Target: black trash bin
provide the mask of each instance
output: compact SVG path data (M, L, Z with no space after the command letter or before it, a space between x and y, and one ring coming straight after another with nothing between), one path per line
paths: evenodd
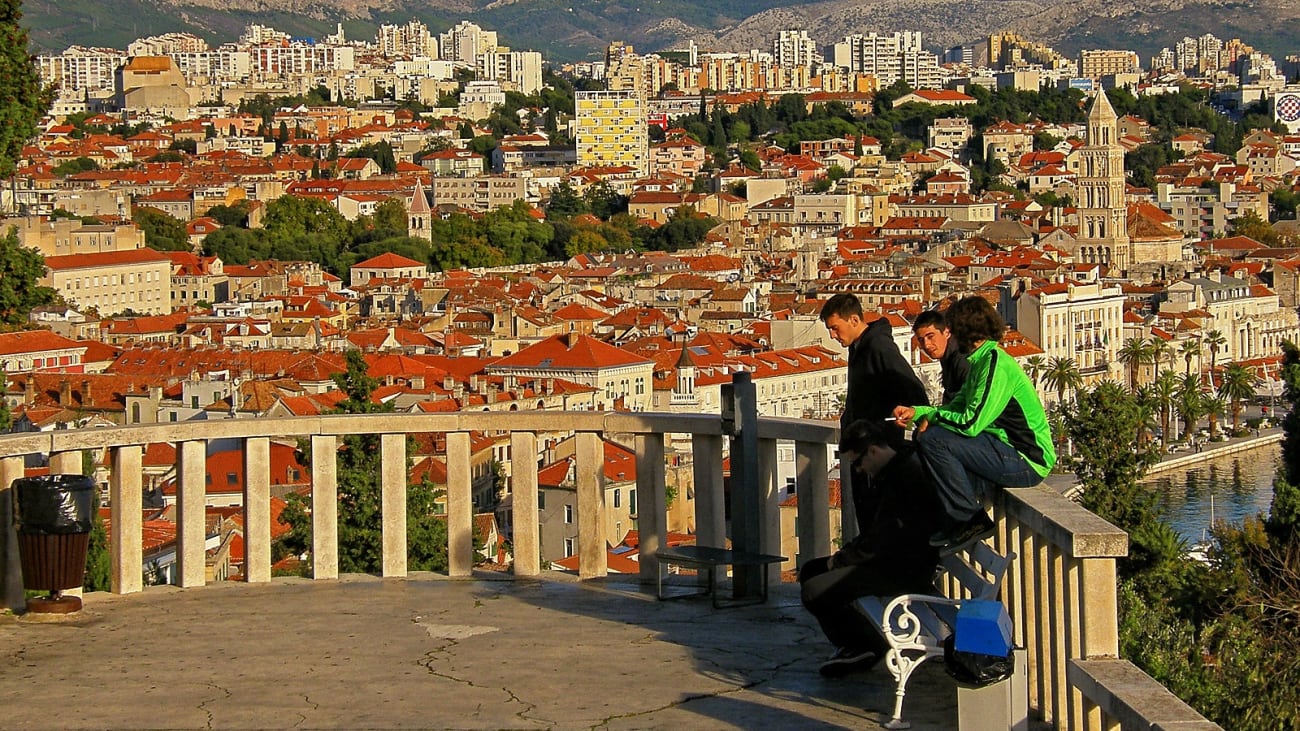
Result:
M75 596L63 597L61 591L81 586L83 582L93 521L95 485L90 478L82 475L58 474L17 479L13 483L15 516L24 587L29 590L50 592L49 597L28 600L28 611L37 612L66 613L81 610L81 599Z

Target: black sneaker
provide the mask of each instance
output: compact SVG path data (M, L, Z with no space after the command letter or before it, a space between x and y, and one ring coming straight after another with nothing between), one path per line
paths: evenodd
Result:
M819 672L822 676L830 678L839 677L852 673L865 671L875 666L881 657L871 650L863 650L851 648L841 648L830 658L819 667Z
M977 512L969 521L951 526L948 530L937 532L929 538L929 545L941 549L940 553L944 555L956 552L978 541L983 540L994 534L995 524L982 512Z

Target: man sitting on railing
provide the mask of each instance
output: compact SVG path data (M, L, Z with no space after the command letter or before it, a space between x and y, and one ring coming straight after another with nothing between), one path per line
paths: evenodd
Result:
M940 511L931 484L914 450L909 444L893 445L897 434L884 422L858 420L843 430L839 447L840 459L850 463L853 471L870 477L869 487L861 496L869 501L865 512L873 517L856 538L830 557L813 558L802 566L799 573L802 603L817 619L828 639L837 647L835 654L818 669L823 676L836 677L873 667L887 652L888 644L853 605L855 599L865 596L892 596L913 592L933 592L932 582L939 555L929 544L927 538L938 526Z
M938 407L923 405L897 407L893 412L899 426L905 429L915 423L919 426L914 439L943 506L947 524L931 538L931 544L950 553L993 533L994 525L984 511L983 501L997 486L1030 487L1039 484L1057 462L1049 425L1034 385L1014 359L997 345L1007 326L987 300L974 295L957 301L947 311L948 326L969 360L969 375L952 402Z

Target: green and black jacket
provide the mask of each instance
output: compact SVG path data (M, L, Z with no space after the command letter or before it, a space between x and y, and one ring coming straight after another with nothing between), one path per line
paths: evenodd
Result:
M914 421L928 420L932 426L937 425L968 437L987 431L1014 448L1039 475L1045 477L1055 464L1056 458L1047 418L1033 384L1014 359L990 340L982 343L968 357L970 371L965 383L950 403L938 407L917 406Z

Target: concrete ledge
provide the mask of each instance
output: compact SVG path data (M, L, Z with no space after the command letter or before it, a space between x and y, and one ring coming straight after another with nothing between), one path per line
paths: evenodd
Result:
M1222 731L1221 727L1205 718L1140 669L1127 660L1115 659L1071 660L1066 671L1070 683L1081 690L1084 696L1099 706L1107 716L1119 722L1124 729L1163 729L1167 731Z
M1042 535L1073 558L1105 558L1128 556L1128 538L1127 533L1043 484L1032 488L1007 488L1003 490L1007 512L1033 531Z

